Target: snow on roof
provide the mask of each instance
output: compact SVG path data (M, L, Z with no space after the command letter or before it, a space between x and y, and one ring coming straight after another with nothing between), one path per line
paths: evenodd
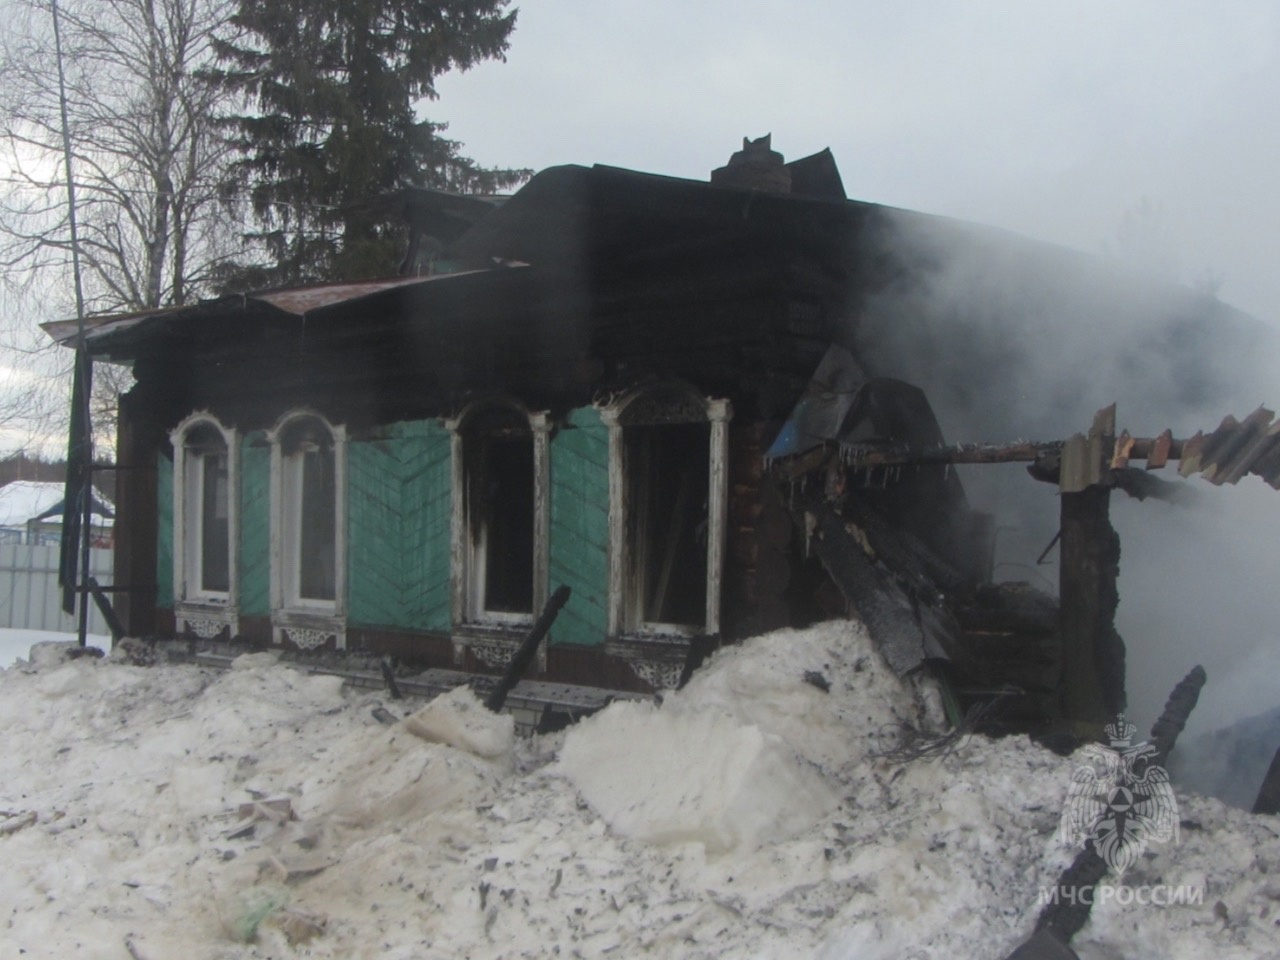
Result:
M63 500L64 484L59 482L18 481L11 482L0 488L0 527L25 527L28 521L38 518ZM93 517L93 524L108 526L113 525L113 519L95 511ZM103 497L100 491L95 488L93 492L95 501L114 513L113 505Z

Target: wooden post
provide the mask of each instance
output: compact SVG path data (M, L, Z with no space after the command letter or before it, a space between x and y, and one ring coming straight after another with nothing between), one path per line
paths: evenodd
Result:
M114 550L113 583L129 588L115 595L113 604L126 636L140 637L150 636L156 632L157 577L157 534L158 520L156 455L161 435L147 406L150 401L142 388L137 386L120 398L117 431L117 463L116 516L113 530Z
M1061 493L1060 629L1063 679L1062 684L1062 708L1065 721L1073 733L1086 740L1100 740L1104 726L1125 708L1124 645L1113 624L1118 601L1119 538L1109 521L1109 487L1091 485L1078 493Z

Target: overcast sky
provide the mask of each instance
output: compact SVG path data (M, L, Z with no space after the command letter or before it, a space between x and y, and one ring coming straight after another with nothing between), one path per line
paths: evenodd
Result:
M1190 282L1217 275L1223 300L1280 323L1280 272L1273 267L1280 219L1279 5L1270 0L1229 0L1215 4L1177 0L926 2L704 0L690 4L664 0L523 0L508 59L443 79L428 116L450 123L450 131L480 163L540 168L561 163L599 163L702 179L747 137L772 132L774 147L791 160L831 146L851 197L987 223L1094 252L1124 248Z

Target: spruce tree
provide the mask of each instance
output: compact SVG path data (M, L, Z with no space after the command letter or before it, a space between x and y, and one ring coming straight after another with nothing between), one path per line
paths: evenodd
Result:
M443 136L447 125L419 118L416 105L436 98L435 79L452 69L464 69L489 58L503 59L517 16L505 0L239 0L230 38L219 43L217 80L243 92L246 112L226 119L229 138L241 155L232 191L248 198L259 229L247 236L265 245L268 263L233 273L227 286L270 286L391 274L401 251L399 230L351 209L353 205L406 186L423 186L473 193L492 193L518 184L529 171L481 168L460 153L460 144Z

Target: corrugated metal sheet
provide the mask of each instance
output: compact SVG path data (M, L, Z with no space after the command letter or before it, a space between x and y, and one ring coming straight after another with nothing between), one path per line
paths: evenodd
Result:
M1274 489L1280 489L1280 423L1273 422L1276 414L1262 406L1240 422L1231 416L1225 417L1219 427L1208 435L1200 433L1184 444L1178 472L1184 477L1198 472L1213 484L1235 483L1248 474L1258 475Z
M1116 437L1110 462L1111 469L1119 469L1128 465L1130 460L1145 460L1147 470L1161 469L1171 460L1179 461L1178 472L1183 478L1198 474L1215 485L1234 484L1249 474L1258 475L1273 488L1280 489L1280 421L1276 421L1274 412L1261 406L1241 421L1230 415L1224 417L1217 429L1209 433L1199 432L1186 440L1175 440L1168 429L1153 439L1134 438L1126 431ZM1064 455L1064 481L1066 476L1066 459Z

